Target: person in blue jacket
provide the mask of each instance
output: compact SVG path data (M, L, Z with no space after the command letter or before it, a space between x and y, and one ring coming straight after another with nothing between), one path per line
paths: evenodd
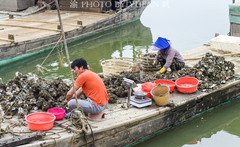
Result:
M154 64L159 64L160 62L161 67L162 67L159 72L162 73L163 73L170 67L171 70L174 71L179 70L184 67L185 63L185 62L181 54L175 49L171 46L171 44L170 40L166 39L167 38L158 37L157 41L155 42L153 46L153 50L158 50L157 56L156 57L154 61Z

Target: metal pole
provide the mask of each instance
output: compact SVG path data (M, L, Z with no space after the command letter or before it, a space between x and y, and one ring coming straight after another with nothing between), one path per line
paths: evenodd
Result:
M62 21L61 19L59 7L58 0L55 0L56 5L57 9L58 15L59 20L61 29L61 33L63 37L65 49L66 54L68 63L69 69L70 74L73 88L74 90L75 98L77 106L78 109L79 107L77 98L76 91L74 82L73 75L71 69L69 54L66 40L65 35L63 28Z
M120 10L122 10L122 0L119 0L120 5L118 6L120 6Z
M129 87L128 91L128 95L127 108L130 108L130 104L131 92L132 87Z
M235 0L233 0L233 3L235 3Z

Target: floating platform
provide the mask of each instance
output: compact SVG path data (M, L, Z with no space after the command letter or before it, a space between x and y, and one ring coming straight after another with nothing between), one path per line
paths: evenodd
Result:
M49 37L47 36L55 35L60 33L60 29L58 29L59 22L58 17L57 11L52 11L48 10L46 11L28 16L20 17L16 19L9 19L0 22L1 31L0 38L0 45L10 45L13 40L13 38L8 38L8 35L11 34L14 36L14 43L18 42L29 41L40 38ZM110 17L110 15L106 14L97 13L77 12L61 12L61 16L63 23L63 27L66 32L86 26L92 24L96 22ZM77 24L80 23L81 21L81 24Z
M6 59L14 57L18 55L22 55L31 52L40 50L49 47L54 46L60 37L60 33L59 22L58 18L57 11L44 11L44 12L28 16L20 17L16 19L8 19L4 21L0 21L0 37L1 59ZM61 12L61 15L63 23L63 28L66 33L67 38L71 38L68 33L74 31L81 30L85 27L100 21L101 20L109 18L112 15L96 13L78 12Z

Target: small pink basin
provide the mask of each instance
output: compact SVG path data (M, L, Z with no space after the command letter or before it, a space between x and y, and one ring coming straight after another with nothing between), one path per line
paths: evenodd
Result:
M55 115L56 116L56 120L60 120L64 118L66 111L64 109L60 108L50 108L52 109L48 109L48 113L51 113Z

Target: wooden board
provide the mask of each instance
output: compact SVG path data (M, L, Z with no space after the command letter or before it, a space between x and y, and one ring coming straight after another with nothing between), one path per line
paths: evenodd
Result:
M37 39L60 33L57 30L57 25L59 24L57 12L55 11L44 11L44 12L18 18L17 19L1 21L0 24L0 28L2 28L0 35L0 45L6 44L10 44L12 42L8 40L8 34L13 34L16 42L31 40ZM83 26L86 26L92 24L109 17L110 15L98 13L86 12L74 12L72 13L64 11L61 11L61 15L63 23L64 30L66 31L70 31L79 28L79 26L77 26L77 21L82 21Z

